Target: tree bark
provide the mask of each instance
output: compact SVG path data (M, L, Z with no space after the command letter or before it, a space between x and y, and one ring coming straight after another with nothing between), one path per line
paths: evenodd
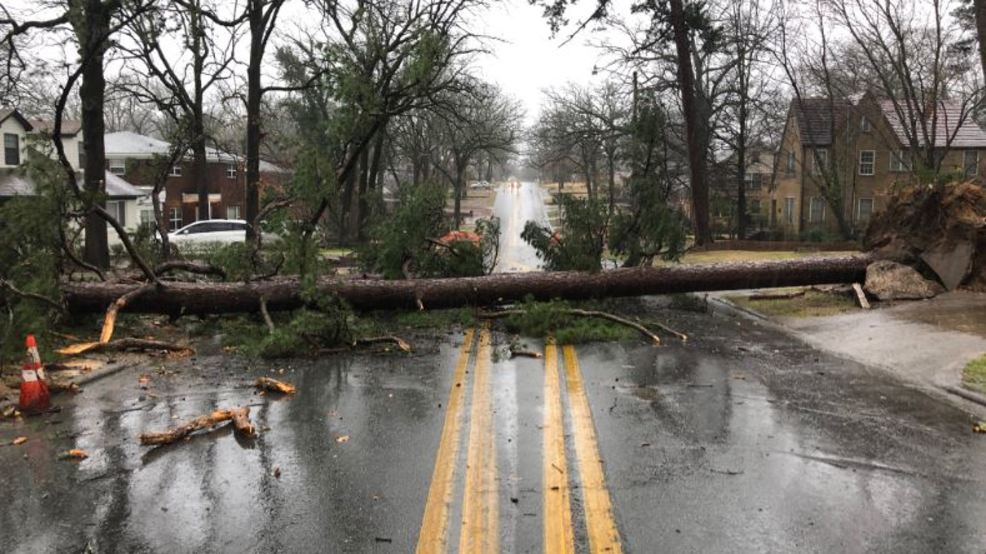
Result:
M986 0L974 0L975 19L980 58L984 76L986 74Z
M670 0L671 20L676 48L677 68L682 99L683 114L685 119L692 192L693 219L696 244L701 246L710 243L712 239L709 223L709 196L705 164L706 154L702 137L703 130L698 127L703 125L699 118L687 25L682 0Z
M80 94L82 117L82 130L85 141L86 156L83 189L97 198L93 201L104 207L105 179L106 166L104 136L105 132L104 113L105 93L104 54L108 40L110 20L113 8L104 5L103 0L86 0L83 19L79 24L85 28L77 28L76 33L80 40L80 48L83 59L88 59L83 68ZM85 243L83 257L85 262L102 269L110 267L107 222L93 211L85 217Z
M481 306L517 302L529 295L538 300L563 299L574 300L705 291L862 282L870 257L856 256L835 258L808 258L795 260L649 268L628 268L597 272L544 272L492 275L480 277L441 279L417 279L394 281L366 279L322 279L317 286L323 294L337 295L355 309L417 309L419 301L430 309L466 306ZM294 309L303 305L299 280L291 278L247 283L169 283L165 290L155 289L132 299L128 305L128 313L197 314L255 312L263 296L270 310ZM62 285L66 304L71 312L103 312L109 304L133 289L133 283L91 283L69 282Z

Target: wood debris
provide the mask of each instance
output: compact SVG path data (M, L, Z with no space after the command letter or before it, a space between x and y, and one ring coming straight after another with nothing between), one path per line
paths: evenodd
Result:
M62 453L58 458L65 460L83 460L89 457L88 453L84 450L80 449L72 449Z
M265 377L259 377L255 382L255 387L264 391L275 392L285 394L294 394L296 391L296 387L289 383L271 378Z
M27 442L28 438L25 436L17 436L11 443L11 445L17 446Z
M196 431L213 427L222 423L232 421L235 431L242 436L251 437L256 435L256 429L249 419L250 406L245 406L237 408L215 410L211 414L200 416L164 432L144 433L139 436L140 444L145 445L158 445L174 443L188 436Z

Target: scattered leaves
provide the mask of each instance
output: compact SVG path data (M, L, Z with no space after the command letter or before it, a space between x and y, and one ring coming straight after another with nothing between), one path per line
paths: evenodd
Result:
M977 422L973 427L973 432L978 433L986 433L986 422Z
M349 435L340 435L335 438L336 442L341 444L349 442L349 438L350 439Z
M18 436L10 443L15 446L25 443L29 439L25 436Z

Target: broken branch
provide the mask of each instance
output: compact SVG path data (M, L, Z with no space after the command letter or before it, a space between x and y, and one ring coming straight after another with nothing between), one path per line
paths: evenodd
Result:
M388 342L396 345L398 349L404 352L409 353L413 352L413 348L410 343L399 337L395 336L382 336L378 337L360 338L354 341L354 346L363 345L369 345Z
M261 313L270 333L271 334L275 333L275 327L272 319L269 313L267 306L267 301L265 296L261 296L259 301Z
M557 310L561 314L585 317L591 317L604 319L635 329L646 337L653 341L655 345L660 346L661 342L659 337L640 324L612 314L605 312L593 310L587 310L570 308ZM480 313L478 317L485 319L494 319L518 315L525 315L527 311L519 309L513 309L494 312L486 312Z
M163 432L151 433L144 433L139 436L140 444L145 445L157 445L170 444L178 441L199 430L213 427L221 423L232 421L235 431L243 436L250 437L256 435L256 430L249 418L250 406L217 410L208 415L200 416L181 425Z
M265 377L259 377L255 382L255 387L265 391L276 392L284 394L293 394L296 392L296 388L292 385L288 383L271 378Z
M60 355L75 355L86 353L139 350L158 350L182 353L194 353L194 348L150 339L124 338L104 343L94 342L76 344L57 350Z
M101 333L99 343L109 343L114 331L116 318L120 309L124 307L133 299L155 288L157 284L149 283L134 289L119 297L107 308Z

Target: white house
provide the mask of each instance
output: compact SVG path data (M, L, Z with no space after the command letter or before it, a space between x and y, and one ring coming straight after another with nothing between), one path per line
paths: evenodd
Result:
M42 152L54 158L54 148L44 140L49 137L54 128L52 122L39 120L28 120L17 109L0 108L0 133L3 143L3 151L0 157L0 201L15 196L32 196L36 194L35 185L21 168L31 153ZM135 231L140 223L138 204L148 195L132 185L121 177L106 171L107 208L129 232ZM81 179L85 155L84 140L81 130L81 122L74 120L63 120L61 134L64 151L69 162ZM120 242L112 227L109 231L110 244Z

